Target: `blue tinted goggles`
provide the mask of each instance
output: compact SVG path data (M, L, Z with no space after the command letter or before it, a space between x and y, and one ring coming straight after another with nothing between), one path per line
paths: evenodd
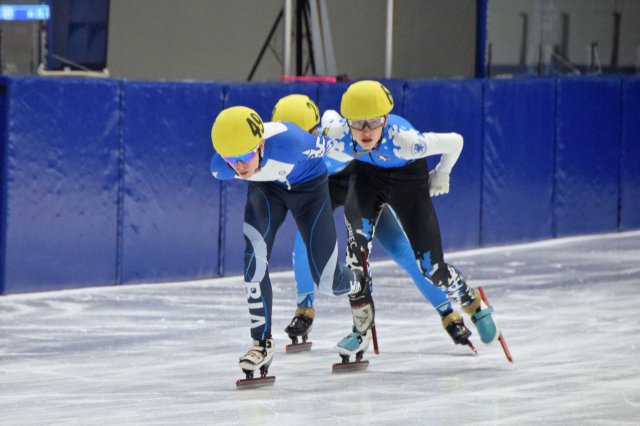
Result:
M233 166L237 165L238 162L248 163L250 161L256 156L258 152L259 146L254 149L254 150L244 154L237 156L227 157L223 157L225 161L229 164Z

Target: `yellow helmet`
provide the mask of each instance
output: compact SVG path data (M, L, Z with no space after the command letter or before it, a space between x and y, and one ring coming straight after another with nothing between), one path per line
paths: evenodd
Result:
M293 123L305 130L311 132L320 122L320 114L317 106L308 96L299 94L293 94L281 98L276 104L273 110L272 117L272 121L288 121Z
M252 151L259 145L264 133L264 124L257 112L252 109L241 106L224 109L217 117L211 129L211 137L214 149L223 157L232 157L241 155Z
M351 120L378 117L386 115L392 110L394 105L392 95L386 87L377 81L367 80L363 80L350 85L342 97L341 106L341 114L346 118Z

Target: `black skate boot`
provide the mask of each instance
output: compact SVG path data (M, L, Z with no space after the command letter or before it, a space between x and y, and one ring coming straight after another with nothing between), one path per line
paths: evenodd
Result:
M468 345L474 353L478 353L476 349L469 339L472 333L465 325L462 317L458 312L452 311L442 317L442 322L443 326L452 339L455 344Z
M285 329L285 331L292 341L292 343L285 346L286 353L305 351L310 350L312 343L307 341L308 339L308 333L311 331L313 322L315 315L315 309L311 307L307 308L301 307L297 307L294 317L289 325ZM302 342L298 342L298 337L301 337Z

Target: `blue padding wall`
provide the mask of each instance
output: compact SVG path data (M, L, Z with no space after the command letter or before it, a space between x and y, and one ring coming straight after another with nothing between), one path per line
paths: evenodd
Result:
M274 103L288 93L306 93L323 109L338 109L346 84L264 83L242 84L27 78L0 78L0 179L0 294L79 287L206 278L242 273L244 242L242 231L247 182L218 182L209 173L211 123L223 107L247 104L269 120ZM418 130L462 133L466 145L451 177L451 193L435 199L446 251L563 236L640 228L640 78L560 78L556 79L385 81L395 98L395 112L406 117ZM281 227L270 263L270 270L291 269L291 249L296 228L290 216ZM344 224L341 209L335 215L340 245L344 247ZM373 250L374 259L384 256L383 250Z
M557 102L556 181L554 212L556 236L563 236L588 233L614 231L618 229L618 206L620 174L621 79L599 79L567 78L558 81Z
M486 83L484 100L485 104L483 192L482 204L481 245L492 245L549 238L553 237L553 205L556 98L556 79L526 79L522 80L493 80Z
M8 100L7 90L8 82L5 78L0 78L0 137L2 141L0 145L0 294L4 294L6 270L5 264L6 250L6 238L7 194L7 173L8 163L7 153L8 141L6 135Z
M621 168L620 209L620 229L625 230L640 228L640 79L627 79L623 80L622 103Z
M3 213L5 232L2 276L4 293L11 293L114 284L116 280L117 252L117 206L118 189L120 89L117 82L94 80L62 80L52 81L35 78L11 78L3 81L7 97L5 117L3 191L6 209Z
M404 104L405 116L418 130L432 132L455 132L464 136L464 149L451 175L450 194L433 198L441 229L444 251L456 248L478 247L480 240L480 215L482 159L482 80L453 80L451 81L434 81L408 82ZM430 169L436 166L439 157L428 158Z
M210 176L208 166L212 151L210 133L212 121L222 109L223 84L169 83L165 84L130 82L124 85L122 108L123 131L122 138L124 165L122 177L122 233L120 271L121 283L163 281L209 277L218 274L218 243L220 223L220 182Z

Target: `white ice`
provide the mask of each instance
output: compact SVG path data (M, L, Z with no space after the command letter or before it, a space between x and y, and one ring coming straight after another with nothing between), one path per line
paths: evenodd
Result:
M474 336L480 355L473 355L468 348L453 345L432 308L427 304L405 273L389 261L373 264L380 356L368 352L369 370L350 374L331 374L331 364L339 360L333 345L349 331L351 319L346 299L318 295L316 321L311 337L313 347L310 353L286 354L283 346L289 342L283 331L296 308L292 273L273 274L274 292L273 332L277 347L270 373L277 377L274 387L237 391L235 381L243 376L236 362L250 345L248 312L241 278L235 277L180 283L97 288L0 297L0 425L280 425L397 425L639 425L640 417L640 231L560 240L448 254L447 259L465 273L471 286L483 285L516 362L509 364L498 345L485 346Z

